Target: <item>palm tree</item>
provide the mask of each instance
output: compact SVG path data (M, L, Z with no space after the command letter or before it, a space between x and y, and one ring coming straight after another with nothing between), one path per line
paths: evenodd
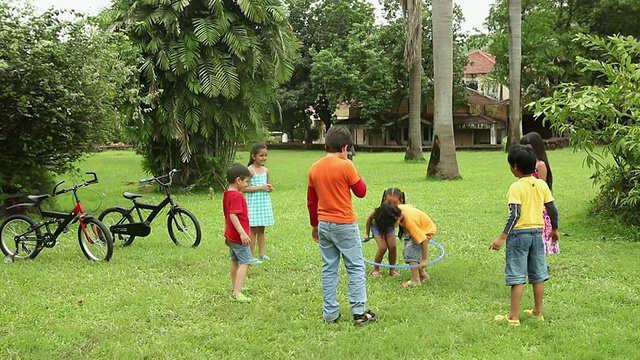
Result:
M275 112L276 88L291 77L298 46L287 19L285 8L279 0L245 1L232 2L199 0L181 1L146 0L115 0L107 15L114 29L126 32L133 43L138 46L142 58L140 91L145 101L138 118L132 119L129 125L143 155L146 168L154 174L163 173L174 167L182 170L180 180L209 187L223 185L227 166L235 159L235 145L263 129L265 121Z
M455 179L460 178L456 156L452 109L453 95L453 5L452 0L434 0L432 7L433 37L434 79L434 141L427 172L427 176L445 179Z
M509 149L518 144L522 134L521 123L521 64L522 60L521 47L521 34L522 12L521 0L508 0L509 26L509 85L510 89L509 112L509 119L507 147Z
M405 46L404 59L405 65L409 71L409 138L407 142L407 149L405 155L405 160L414 160L412 159L424 160L422 149L421 114L422 104L421 99L422 55L422 29L421 0L402 0L402 7L407 19L407 36Z

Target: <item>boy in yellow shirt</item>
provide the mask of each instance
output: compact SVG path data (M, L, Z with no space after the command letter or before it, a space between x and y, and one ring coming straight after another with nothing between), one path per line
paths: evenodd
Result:
M511 287L511 300L510 312L505 315L496 315L494 319L498 321L506 321L511 325L516 326L520 325L519 316L520 303L526 278L532 284L534 296L534 307L524 312L544 321L542 306L544 291L544 281L549 279L542 238L544 223L542 212L543 206L547 211L551 221L552 229L550 235L553 243L557 242L559 238L558 226L559 212L548 186L544 180L537 179L533 176L537 161L534 151L529 146L517 145L508 153L508 160L512 174L519 179L510 186L508 193L508 202L510 213L502 233L490 245L490 249L498 250L506 243L506 285Z

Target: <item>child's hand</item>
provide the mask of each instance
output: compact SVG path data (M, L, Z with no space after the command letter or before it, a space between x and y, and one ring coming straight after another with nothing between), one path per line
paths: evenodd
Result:
M317 226L313 226L315 227L312 227L312 239L317 243L319 243L318 229Z
M493 250L500 250L504 243L504 242L501 238L497 238L490 244L489 248Z
M268 191L266 192L271 192L273 190L273 186L270 184L266 184L263 186L263 190Z
M559 230L557 229L552 229L551 234L550 232L550 237L553 244L557 243L559 240Z
M246 244L250 244L250 237L245 233L243 234L241 234L241 239L242 243L246 245Z

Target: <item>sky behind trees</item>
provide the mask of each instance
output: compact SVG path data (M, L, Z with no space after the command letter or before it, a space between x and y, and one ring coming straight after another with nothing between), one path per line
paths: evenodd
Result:
M62 10L62 9L69 10L73 9L79 12L94 14L98 13L100 10L109 6L111 2L110 0L31 0L41 12L51 7ZM482 24L484 20L488 15L490 6L493 0L454 0L455 3L461 6L464 14L465 20L462 26L462 31L471 31L475 28L482 30ZM375 5L377 5L377 0L368 0Z

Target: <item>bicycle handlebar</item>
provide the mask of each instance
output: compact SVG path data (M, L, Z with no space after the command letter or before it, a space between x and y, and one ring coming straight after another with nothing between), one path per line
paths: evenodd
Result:
M164 175L152 178L144 178L139 180L139 184L143 184L148 182L155 181L162 186L170 186L172 183L173 174L174 174L180 171L180 170L174 168L166 175ZM169 181L168 183L164 183L159 180L162 179L166 178L169 177Z
M99 182L97 176L98 175L94 172L86 172L86 174L94 176L93 177L93 179L83 181L82 183L74 185L74 186L57 191L56 191L58 187L66 181L63 180L59 182L55 185L53 190L53 194L52 194L54 197L68 192L71 191L75 191L80 188L92 184L97 183Z

